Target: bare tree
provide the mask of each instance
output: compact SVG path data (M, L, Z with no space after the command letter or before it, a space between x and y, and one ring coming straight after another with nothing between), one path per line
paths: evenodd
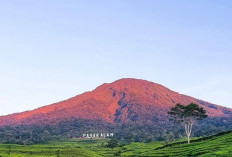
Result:
M191 103L186 106L179 104L177 104L173 107L171 109L168 113L170 116L170 121L174 121L173 122L182 124L184 126L186 135L187 135L188 140L188 144L190 143L190 139L192 131L192 128L194 124L197 120L199 120L203 119L207 117L206 111L201 107L194 103Z

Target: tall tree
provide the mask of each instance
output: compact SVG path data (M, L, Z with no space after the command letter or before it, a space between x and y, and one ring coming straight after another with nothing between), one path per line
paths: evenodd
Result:
M179 104L177 104L173 107L171 109L168 113L170 116L170 120L176 123L179 123L183 125L185 129L185 132L187 136L188 140L188 145L190 142L190 137L192 132L192 128L194 124L197 120L199 120L203 119L207 117L206 111L201 107L194 103L191 103L186 106Z

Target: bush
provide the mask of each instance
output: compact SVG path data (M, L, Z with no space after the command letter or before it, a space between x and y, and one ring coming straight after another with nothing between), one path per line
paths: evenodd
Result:
M116 139L112 138L107 142L107 143L106 147L110 148L114 148L118 146L118 141Z

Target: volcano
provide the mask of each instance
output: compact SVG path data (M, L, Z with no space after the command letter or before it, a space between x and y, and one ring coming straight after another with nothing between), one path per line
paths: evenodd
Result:
M209 118L220 117L232 117L232 109L231 109L217 105L175 92L159 84L158 84L144 80L127 78L118 80L112 83L107 83L103 84L92 91L84 93L63 101L46 106L30 111L23 112L0 117L0 126L36 125L55 125L61 122L68 121L74 119L95 120L99 120L113 125L117 124L132 123L138 125L157 125L160 121L164 121L167 116L167 111L176 104L179 103L183 104L194 103L198 104L206 110Z

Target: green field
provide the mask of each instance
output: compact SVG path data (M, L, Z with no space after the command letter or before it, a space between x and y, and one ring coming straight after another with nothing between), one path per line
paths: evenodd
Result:
M195 156L208 157L232 157L232 132L223 135L217 136L211 136L206 138L201 141L196 141L190 144L183 144L175 142L168 146L164 148L163 142L137 143L132 143L128 145L122 145L113 149L105 147L107 140L75 140L77 141L71 140L51 142L47 144L23 146L24 145L2 144L0 146L0 157L58 157L56 156L63 157L92 157L105 156L103 157L112 156L149 156L166 157L170 156L175 157L179 156L182 157L191 157ZM195 140L202 139L200 138Z

